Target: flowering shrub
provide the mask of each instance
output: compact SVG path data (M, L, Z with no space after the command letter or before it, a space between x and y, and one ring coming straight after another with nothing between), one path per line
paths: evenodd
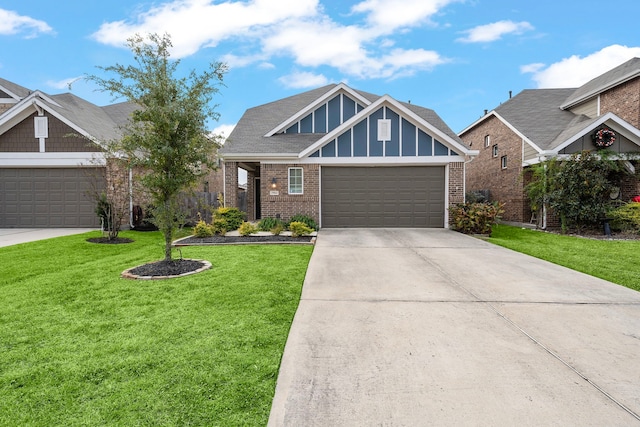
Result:
M633 202L640 203L640 195L633 197L632 200Z
M451 228L456 231L466 234L485 234L490 235L493 226L497 221L503 212L504 204L496 202L490 203L471 203L459 204L449 208L449 223Z

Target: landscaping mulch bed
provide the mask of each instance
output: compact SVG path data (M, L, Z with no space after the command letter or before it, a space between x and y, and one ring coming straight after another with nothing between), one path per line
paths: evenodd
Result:
M129 269L122 273L122 277L136 279L154 279L178 277L203 271L211 267L211 263L201 260L179 259L168 261L164 260L145 264Z
M295 237L284 235L256 235L240 236L216 235L211 237L200 238L192 236L174 242L174 246L204 245L225 244L261 243L300 243L307 244L312 243L316 236L305 236Z
M128 238L118 237L111 239L107 237L98 237L94 238L90 238L86 239L87 241L92 243L107 244L122 244L131 243L135 241L133 240Z

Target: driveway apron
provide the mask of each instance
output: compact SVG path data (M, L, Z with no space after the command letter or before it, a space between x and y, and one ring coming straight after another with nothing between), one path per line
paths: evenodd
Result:
M323 229L319 234L304 283L302 297L285 348L268 426L359 426L498 425L619 426L640 425L640 293L629 289L445 229Z

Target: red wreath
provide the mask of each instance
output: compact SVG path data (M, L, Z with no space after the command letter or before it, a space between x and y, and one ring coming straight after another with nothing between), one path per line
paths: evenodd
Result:
M597 147L602 148L607 148L613 145L616 139L616 134L610 129L603 128L597 131L596 131L593 137L594 142Z

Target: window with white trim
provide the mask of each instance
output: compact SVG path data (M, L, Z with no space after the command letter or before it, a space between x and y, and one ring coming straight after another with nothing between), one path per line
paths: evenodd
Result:
M292 195L295 194L303 194L303 168L297 167L293 167L288 169L288 194Z
M494 145L493 145L492 149L493 157L498 157L498 145L496 144Z
M484 138L484 144L485 148L487 148L489 147L491 142L490 139L490 135L486 135Z
M507 167L507 157L506 155L501 157L501 165L502 169L506 169Z

